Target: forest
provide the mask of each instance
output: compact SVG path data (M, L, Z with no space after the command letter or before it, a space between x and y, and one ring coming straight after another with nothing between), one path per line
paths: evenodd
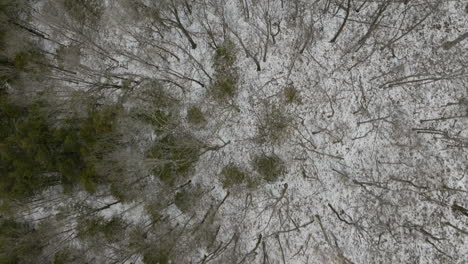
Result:
M468 256L468 164L468 0L31 0L0 0L0 264L255 264L466 263Z

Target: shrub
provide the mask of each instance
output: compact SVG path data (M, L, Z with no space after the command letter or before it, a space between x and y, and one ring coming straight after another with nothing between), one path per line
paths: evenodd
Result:
M201 125L205 123L206 121L206 120L202 111L197 106L193 106L189 108L187 112L187 119L190 124L197 125Z
M99 173L96 168L98 167L99 163L103 162L105 156L113 151L117 142L117 135L113 134L117 122L116 117L122 108L110 106L99 109L91 109L88 113L87 118L80 120L72 119L68 121L68 125L61 128L55 134L58 140L64 142L63 152L58 155L57 165L62 176L62 183L69 185L74 184L78 178L82 186L89 192L94 192L97 184L105 183L107 180L103 172Z
M45 243L42 242L33 226L28 223L17 222L13 220L5 219L0 219L0 263L33 263L41 253Z
M56 50L58 63L60 67L64 67L67 68L72 69L76 67L80 64L81 51L79 46L77 45L72 45L70 46L61 46Z
M273 106L265 111L259 122L257 126L259 140L263 143L264 142L280 143L286 136L290 126L290 119L279 107Z
M226 40L221 46L216 49L215 54L213 59L214 63L214 67L216 71L221 72L226 71L224 70L228 69L233 66L236 60L236 52L235 47L236 49L234 42L230 41L231 40Z
M189 191L183 190L178 192L177 192L175 196L175 200L174 202L178 209L179 208L182 212L186 213L189 211L193 204L193 199L192 195Z
M85 239L91 237L95 237L98 233L99 235L101 225L104 221L103 217L93 217L89 218L86 218L80 219L77 228L77 237L81 239Z
M164 204L163 199L159 199L157 200L152 200L145 203L145 210L146 212L150 217L153 222L156 222L162 219L163 217L163 215L162 210L166 207Z
M261 155L254 158L254 166L255 170L259 173L261 177L267 181L268 183L272 183L280 179L280 178L286 172L284 163L278 156L274 155Z
M255 177L250 177L249 179L248 177L247 184L247 188L251 191L255 190L261 183L261 178Z
M127 225L123 219L116 216L114 216L109 220L105 221L102 227L102 232L104 236L107 241L113 243L113 242L117 242L124 239L125 235L124 232L126 228Z
M171 92L172 90L166 89L164 85L157 81L152 80L146 85L144 85L142 93L139 97L139 99L146 103L150 103L153 108L159 109L163 109L167 110L173 107L178 105L179 101Z
M33 47L26 51L22 51L15 53L13 60L13 64L18 72L19 71L33 73L41 73L47 69L43 67L45 60L44 55L36 48Z
M161 249L156 249L152 248L147 251L143 254L143 263L148 264L166 264L170 263L170 255L168 251Z
M135 114L135 117L139 120L148 124L152 125L156 132L162 132L167 128L173 123L174 119L173 115L169 112L162 110L156 110L153 112L140 112Z
M199 186L191 186L191 185L185 187L176 193L174 198L174 203L183 213L187 213L190 212L199 198L199 197L202 192L202 188Z
M301 99L300 99L298 90L295 88L291 86L289 86L284 89L284 94L286 103L290 104L293 103L301 103Z
M123 231L125 230L126 224L121 218L115 216L110 219L106 219L99 216L94 217L86 218L80 220L78 224L78 232L77 236L81 239L94 238L100 235L103 236L106 241L110 243L117 242L125 238Z
M153 126L156 133L164 133L165 131L169 131L175 128L179 120L177 112L180 108L179 101L175 98L159 83L155 81L152 81L145 85L142 92L137 94L135 99L136 107L132 109L131 116L138 120Z
M217 99L222 100L228 98L230 98L234 96L237 90L237 80L230 76L222 76L217 79L212 87L213 96Z
M229 188L233 186L233 185L237 185L245 183L247 179L246 174L237 166L233 164L229 164L223 168L221 173L223 177L222 181L223 187L224 188Z
M194 164L198 161L201 150L201 146L197 140L190 135L182 135L168 135L158 140L148 152L147 157L151 160L154 165L152 171L161 181L169 185L174 185L179 179L187 176Z
M232 97L236 94L237 90L238 78L238 74L237 70L234 66L236 59L236 54L235 45L232 41L228 41L224 42L221 46L217 48L213 60L213 67L215 71L214 78L213 82L210 88L210 92L215 99L222 101Z
M85 259L85 255L82 249L71 247L66 247L55 254L53 259L52 264L62 264L81 263L86 263Z
M58 252L54 255L54 258L52 263L55 264L64 264L72 262L73 259L72 258L70 252L67 251L69 250L63 250Z
M70 17L78 22L78 23L86 25L95 26L100 19L103 13L104 9L103 1L99 0L64 0L64 6L65 10Z

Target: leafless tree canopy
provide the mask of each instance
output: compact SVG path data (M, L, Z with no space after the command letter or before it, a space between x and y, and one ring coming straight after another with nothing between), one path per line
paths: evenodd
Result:
M152 0L0 0L0 263L237 263L280 264L312 263L465 263L468 257L468 135L468 2L431 0Z

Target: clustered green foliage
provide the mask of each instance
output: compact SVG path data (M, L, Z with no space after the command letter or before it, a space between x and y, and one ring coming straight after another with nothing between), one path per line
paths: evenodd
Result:
M156 132L162 132L173 122L174 118L173 114L169 112L162 110L156 110L153 112L143 112L139 113L136 115L137 119L152 125Z
M16 69L19 71L31 73L38 73L42 71L44 71L44 67L36 63L43 60L44 60L44 58L43 54L39 52L39 50L32 48L30 50L17 52L14 57L13 59L13 63Z
M159 249L151 249L146 251L143 255L143 263L148 264L169 264L170 260L170 255L168 251L167 250Z
M81 52L80 47L79 45L71 45L69 46L61 46L56 50L57 56L58 65L61 67L69 68L71 69L79 65L80 61Z
M33 45L27 44L23 49L7 55L0 55L0 62L2 69L0 76L0 175L0 185L1 197L24 198L31 196L50 186L61 184L68 190L79 182L87 190L91 192L95 190L96 184L102 182L103 178L97 175L95 165L104 157L104 152L109 150L109 144L104 139L112 130L115 115L111 111L94 108L90 110L86 119L70 118L65 121L52 120L46 110L49 106L42 102L37 101L32 103L25 99L22 106L12 101L7 90L26 73L30 81L40 81L40 76L36 74L43 71L44 65L48 65L42 51ZM26 15L22 10L28 10L20 6L27 1L0 0L0 20L7 23L0 23L0 45L3 49L8 45L3 37L11 31L18 18L24 19Z
M21 1L13 0L0 0L0 70L0 90L4 89L5 84L14 80L18 77L18 73L15 67L14 59L10 56L2 52L7 49L8 45L8 41L13 33L12 30L14 27L12 24L21 13L22 5Z
M155 200L147 201L145 204L145 209L146 213L150 216L152 221L155 222L162 220L162 219L164 216L162 212L161 213L162 209L166 207L164 203L163 199L159 199Z
M152 148L148 151L147 156L152 162L153 166L152 172L163 182L172 186L177 183L180 179L184 179L189 173L193 167L194 164L198 161L201 150L201 145L195 138L188 134L181 134L177 135L173 134L169 134L156 141Z
M59 252L54 255L53 264L64 264L68 263L72 261L70 258L69 252L68 252L64 250Z
M21 197L31 195L36 190L51 184L47 182L54 179L44 174L48 168L52 167L49 146L56 144L51 137L52 133L44 118L38 111L38 106L33 106L29 109L11 104L6 95L0 97L0 174L2 174L0 181L1 194L16 197Z
M290 104L295 103L301 103L301 99L300 99L298 90L294 87L293 86L289 86L284 89L284 94L286 103Z
M62 182L69 186L73 184L75 179L79 179L82 186L89 192L94 192L97 184L106 183L105 175L99 175L96 168L99 162L102 162L106 154L111 152L117 143L117 135L113 133L117 122L116 118L121 108L112 106L101 109L93 109L89 111L87 118L74 125L70 123L77 121L69 120L69 126L58 130L55 135L63 140L62 150L64 155L58 166L60 172L62 176Z
M85 263L85 259L83 259L85 253L81 251L81 249L71 247L69 248L65 248L61 250L55 254L52 263L55 264L66 264L77 263L75 264L81 263Z
M246 175L244 171L241 168L236 165L232 163L230 163L222 169L221 173L223 178L222 179L222 184L224 188L229 188L235 185L239 185L244 183L248 180Z
M172 235L173 228L168 222L159 220L152 223L152 228L157 230L151 230L159 234L153 237L148 235L149 231L146 225L136 225L128 230L126 238L128 242L129 249L140 254L142 257L142 262L146 264L168 264L174 258L173 254L178 254L174 250L173 246L179 242L180 237L176 234L177 240Z
M36 233L32 226L26 223L17 222L9 219L0 219L0 263L10 264L17 263L32 263L31 261L40 254L43 246L37 238Z
M64 6L66 13L79 23L86 25L95 26L100 19L102 15L104 10L103 1L99 0L64 0Z
M258 133L258 137L261 142L280 143L284 139L287 134L288 130L290 126L290 119L281 108L276 106L272 106L267 108L260 120L257 126Z
M190 124L195 125L201 125L205 123L206 121L206 120L203 113L198 106L192 106L188 109L187 114L187 119Z
M221 101L231 98L235 95L237 91L238 79L239 79L238 75L237 70L234 66L236 59L236 53L235 44L231 41L227 40L219 47L216 50L213 61L213 67L215 71L214 79L210 90L214 98Z
M194 193L188 190L184 189L176 193L174 202L178 209L179 208L182 212L186 213L189 212L193 205L193 200L197 198L195 196L194 198Z
M115 109L97 110L90 110L86 119L71 119L61 124L52 124L43 108L44 104L38 102L29 106L20 106L13 103L5 93L0 98L0 168L0 189L2 196L17 198L23 198L31 196L47 187L60 184L69 189L79 182L88 192L93 192L97 184L104 182L96 172L95 166L112 146L112 142L103 139L107 137L112 133L116 116Z
M109 219L100 216L96 216L92 217L87 217L80 220L78 224L78 231L77 235L79 239L94 238L101 236L108 242L111 243L117 242L124 238L123 232L127 225L123 219L119 217L115 216Z
M24 21L29 17L27 5L27 1L11 0L0 0L0 84L0 88L7 83L11 84L19 79L21 73L32 73L27 78L37 78L34 74L45 72L47 70L44 53L36 41L32 41L23 35L22 32L17 30L23 27Z
M3 37L4 37L6 32L10 29L9 27L11 26L10 22L14 21L20 14L23 7L23 5L22 1L14 0L0 0L0 18L2 23L0 23L0 40L1 48L5 48L4 47L3 45L5 41Z
M162 134L174 130L178 122L178 117L174 110L178 105L178 101L174 98L157 82L152 82L147 85L146 89L142 93L141 98L137 98L141 101L141 107L134 108L132 116L137 119L152 126L157 134Z
M261 177L267 181L268 183L272 183L277 181L285 174L286 170L284 162L276 155L268 155L262 154L254 158L254 166L255 170L259 173Z
M14 64L8 57L0 55L0 66L2 69L0 72L0 92L6 90L6 84L11 82L17 78L17 72L13 70L14 68Z
M174 204L184 213L186 213L190 212L199 199L201 194L203 193L203 189L201 186L197 185L187 185L189 186L185 186L176 193L174 199Z

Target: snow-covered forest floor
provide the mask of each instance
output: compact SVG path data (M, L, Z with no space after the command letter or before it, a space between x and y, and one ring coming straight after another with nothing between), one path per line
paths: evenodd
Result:
M99 107L107 105L120 106L112 132L113 148L97 158L94 169L107 180L97 180L94 188L81 181L69 192L59 184L48 187L18 203L9 203L11 215L32 224L46 241L39 255L24 259L24 263L292 263L465 263L468 258L468 179L464 176L468 168L468 72L468 1L410 0L312 0L239 0L233 1L211 0L114 0L82 0L70 5L68 0L42 0L30 6L30 23L36 34L24 33L45 51L45 57L53 67L39 86L21 87L22 91L33 92L53 106L55 116L86 116L90 101Z

